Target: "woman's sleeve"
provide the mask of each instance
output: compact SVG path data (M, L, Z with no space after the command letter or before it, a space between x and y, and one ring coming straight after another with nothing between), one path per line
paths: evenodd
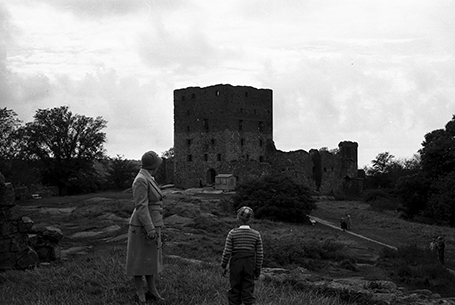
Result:
M135 184L133 188L133 195L137 214L140 221L145 228L147 232L155 229L148 208L148 199L147 180L140 179L136 181L135 180Z

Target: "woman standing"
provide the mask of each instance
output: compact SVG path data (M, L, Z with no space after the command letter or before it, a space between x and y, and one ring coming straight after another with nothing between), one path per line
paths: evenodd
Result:
M130 218L129 225L127 252L126 272L128 276L133 276L136 289L135 300L138 304L145 304L149 300L164 300L157 291L155 284L156 276L163 270L161 233L161 229L164 225L162 215L163 210L162 205L162 193L157 184L153 176L158 168L162 163L162 159L153 151L148 151L142 157L142 166L134 181L132 186L135 208ZM145 277L148 290L144 292L143 277Z

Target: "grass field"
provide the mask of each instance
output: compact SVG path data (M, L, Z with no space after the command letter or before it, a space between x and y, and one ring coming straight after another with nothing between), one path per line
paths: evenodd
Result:
M103 242L104 238L125 233L127 228L124 224L119 231L102 235L96 238L72 239L68 236L79 231L94 230L109 226L109 222L99 221L99 216L106 212L113 213L123 218L128 217L132 209L131 193L103 193L71 197L57 197L20 203L36 224L53 225L62 228L66 237L61 242L63 249L77 245L91 245L89 253L72 256L66 260L52 263L47 266L25 271L7 271L0 274L0 300L5 304L47 304L131 304L134 291L132 280L126 277L124 271L126 247L125 239L111 244ZM256 221L252 226L260 231L263 237L266 256L265 267L304 267L312 272L334 277L346 277L353 276L384 280L387 276L385 271L376 267L371 261L381 255L382 247L319 224L315 226L295 225L265 221ZM221 206L205 204L203 212L217 212L219 221L205 221L197 223L183 231L170 228L165 230L168 240L164 249L165 259L165 269L158 281L158 288L166 299L165 304L209 304L213 305L226 304L227 279L221 276L219 263L226 233L236 224L233 217L221 211L213 211ZM338 223L339 217L349 211L353 219L353 231L398 247L410 244L425 244L432 235L444 233L447 241L447 254L449 266L453 266L455 233L453 229L407 223L393 215L370 211L367 205L352 201L329 201L318 203L318 210L314 211L315 216ZM257 304L308 304L335 305L348 304L343 296L328 296L314 292L297 290L292 284L278 285L265 281L257 281ZM53 215L40 213L38 207L58 208L75 207L75 212L65 215ZM362 266L354 270L341 267L354 260ZM189 263L174 256L202 260L200 264ZM110 200L94 200L105 197Z

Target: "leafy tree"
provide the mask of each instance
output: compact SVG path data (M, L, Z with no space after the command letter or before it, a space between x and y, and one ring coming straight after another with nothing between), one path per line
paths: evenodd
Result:
M33 121L20 129L20 134L25 144L22 151L23 157L40 161L44 183L58 186L61 196L70 193L94 191L97 187L98 176L94 167L94 160L103 157L104 153L103 144L107 137L101 130L106 127L106 121L101 117L93 118L71 113L66 105L51 109L38 109Z
M410 159L396 160L394 155L393 155L388 152L384 152L377 155L377 157L372 161L372 166L364 168L365 172L367 175L366 184L365 182L366 188L394 188L399 178L405 176L417 173L420 166L419 156L417 155Z
M410 217L420 215L432 218L436 223L455 225L455 204L453 200L455 193L455 115L446 125L444 129L438 129L428 133L425 135L422 147L419 151L421 157L419 174L404 178L397 185L396 192L400 197L404 206Z
M428 200L429 195L430 185L422 171L415 174L407 176L400 177L397 182L395 189L395 194L397 194L403 206L404 211L406 212L407 216L411 218L418 214L426 208Z
M372 163L372 167L367 170L366 173L371 175L389 173L390 169L394 164L393 159L396 157L388 152L382 152L384 153L379 153L375 159L371 161Z
M295 183L291 178L281 175L269 175L261 178L249 181L239 185L237 188L236 194L233 198L234 202L234 207L238 208L242 206L250 206L255 212L255 217L288 222L301 223L308 221L308 214L317 207L311 197L309 189L303 185Z
M428 203L422 213L425 216L434 219L437 223L446 225L455 226L455 206L454 202L455 194L455 171L450 173L432 182L432 186L431 195L429 198Z
M428 177L435 178L442 176L455 171L455 114L451 120L445 125L445 129L438 129L426 134L420 152L421 157L422 169Z
M137 166L135 165L129 160L124 159L122 156L118 155L110 160L110 165L108 171L108 179L115 187L119 189L123 189L127 188L131 186L136 174L137 170Z
M13 110L5 108L0 108L0 171L6 171L8 167L9 163L17 154L19 140L16 136L16 132L20 126L22 122L17 118L17 114Z

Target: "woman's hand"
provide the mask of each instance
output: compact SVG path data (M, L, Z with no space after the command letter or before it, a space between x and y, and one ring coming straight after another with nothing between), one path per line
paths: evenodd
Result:
M158 236L156 230L151 230L147 232L147 236L149 239L153 239L152 240L157 238Z

